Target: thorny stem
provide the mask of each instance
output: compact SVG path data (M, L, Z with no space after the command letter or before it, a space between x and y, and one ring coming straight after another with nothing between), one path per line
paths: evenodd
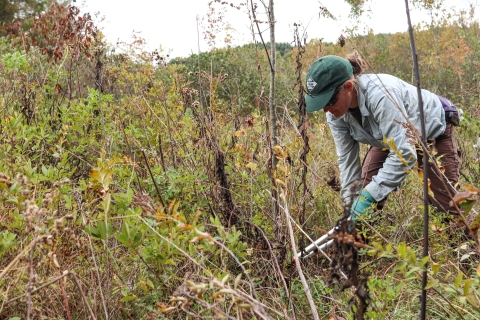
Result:
M71 316L68 303L67 297L64 286L63 281L63 279L59 279L59 284L61 291L64 305L65 311L67 318L67 320L71 320Z

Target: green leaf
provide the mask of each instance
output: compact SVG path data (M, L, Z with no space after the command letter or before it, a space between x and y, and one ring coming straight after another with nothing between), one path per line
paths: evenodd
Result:
M107 213L109 210L110 205L111 201L111 194L109 193L107 193L104 200L103 200L101 204L104 212Z
M467 279L465 282L464 287L464 295L467 296L469 295L471 286L471 279Z
M150 288L154 289L154 285L152 281L148 279L147 278L146 283Z
M407 272L405 275L405 278L409 278L410 276L415 274L419 272L419 271L423 271L423 269L417 266L412 266Z
M398 254L400 258L404 259L406 256L407 248L405 242L402 242L398 245L397 250Z
M391 253L384 251L382 253L381 251L380 257L385 258L395 258L395 255Z
M114 235L115 238L126 247L130 247L130 244L127 236L124 236L126 235L122 233L118 233Z
M422 258L421 263L421 265L425 267L429 260L429 256L424 256L426 257Z
M405 261L399 261L393 270L393 272L397 271L398 270L402 272L402 274L405 270L407 265L407 262Z
M432 270L434 275L436 275L438 272L440 268L440 264L433 262L432 265Z
M49 171L43 164L41 170L43 175L46 177L50 176L49 175Z
M430 280L429 280L424 289L427 290L428 290L432 288L437 287L439 283L438 279L432 279Z
M471 210L476 202L476 200L474 199L466 199L460 203L460 207L464 210L464 215L468 215L468 214Z
M463 274L460 272L455 280L454 284L456 289L459 289L461 285L461 283L463 279Z
M463 294L464 296L468 296L470 293L470 288L472 281L473 280L468 279L465 281L465 285L463 287Z
M477 308L478 308L478 304L475 298L469 295L466 298L467 301L473 306Z
M386 245L385 250L386 252L391 253L392 249L392 244L390 243Z
M383 248L383 247L380 243L376 242L373 242L372 245L379 251L384 251Z
M407 250L407 254L408 258L407 257L408 262L413 263L411 264L415 264L417 262L417 258L415 252L409 247L407 247L406 250Z
M123 297L121 300L120 298L120 302L126 302L134 300L138 299L137 298L136 296L127 296Z
M448 287L444 287L444 290L448 293L457 294L457 291L452 288L447 286Z

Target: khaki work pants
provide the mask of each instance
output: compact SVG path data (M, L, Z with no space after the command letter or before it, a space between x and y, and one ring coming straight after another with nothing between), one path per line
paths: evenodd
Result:
M452 124L448 123L445 132L437 138L433 140L432 149L438 150L435 156L439 161L445 170L442 176L438 174L431 164L429 166L428 177L431 183L430 187L433 192L434 197L429 196L429 203L442 212L449 212L457 217L458 213L457 209L449 205L451 199L450 195L455 196L456 190L451 186L457 186L460 170L460 158ZM389 154L389 150L382 150L381 148L371 147L366 156L362 168L362 188L372 181L372 177L375 176L382 167ZM417 152L417 159L419 167L423 167L423 158L421 153ZM377 209L381 210L387 199L385 198L377 204ZM445 181L443 175L449 180L450 184Z

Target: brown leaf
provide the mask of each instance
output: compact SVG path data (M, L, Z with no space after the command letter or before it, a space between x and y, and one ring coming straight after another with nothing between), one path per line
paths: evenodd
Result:
M454 203L458 205L461 202L476 194L477 194L477 192L463 191L456 194L455 195L452 201L450 201L450 206L453 206Z
M467 184L464 189L465 189L465 191L476 193L480 193L480 189L470 184Z

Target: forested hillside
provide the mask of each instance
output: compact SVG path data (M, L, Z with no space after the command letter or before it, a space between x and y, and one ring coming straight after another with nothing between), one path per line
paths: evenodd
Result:
M415 85L409 33L352 35L335 44L316 39L281 45L276 57L275 108L276 120L272 123L268 107L270 61L262 44L217 49L183 58L169 58L161 51L147 52L143 39L137 37L129 44L108 45L89 15L75 7L54 3L26 25L20 20L2 25L0 44L0 319L313 319L371 319L413 319L419 316L422 272L428 271L428 319L480 319L480 253L476 239L480 221L477 202L480 184L480 46L479 23L467 12L452 12L449 18L416 27L415 33L422 87L452 100L463 112L461 124L455 129L462 160L460 194L453 200L465 209L465 221L445 223L445 214L430 207L429 257L422 259L423 219L423 183L418 171L411 172L399 191L393 193L380 215L367 223L368 241L341 253L342 246L300 261L293 256L333 227L345 212L339 193L339 172L334 142L323 112L303 114L300 109L308 66L319 57L331 54L345 56L356 50L368 63L370 73L389 73ZM463 223L472 231L468 237L463 231Z

